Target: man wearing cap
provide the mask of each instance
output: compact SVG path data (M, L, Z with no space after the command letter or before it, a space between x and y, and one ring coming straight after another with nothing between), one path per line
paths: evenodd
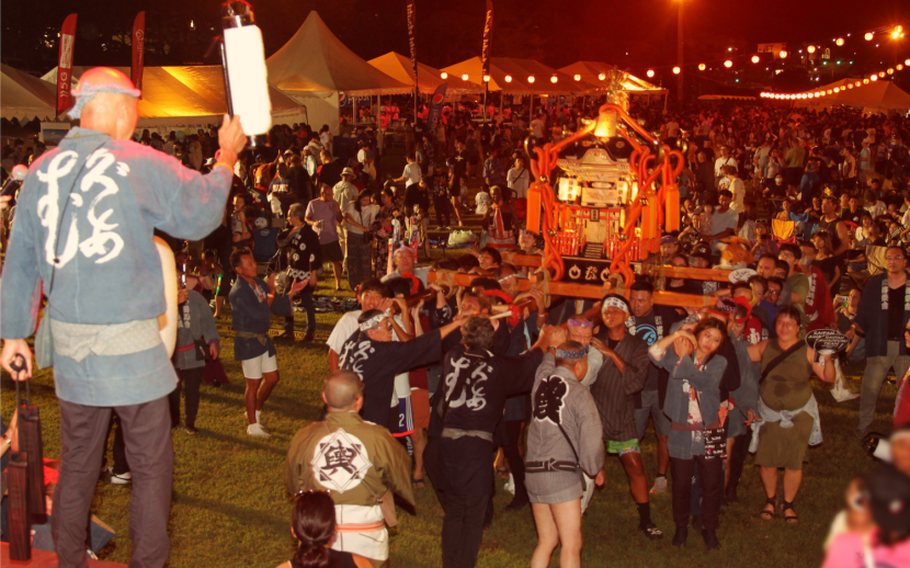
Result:
M133 483L130 522L133 566L163 566L170 550L167 529L172 489L173 457L167 396L178 380L159 332L158 316L165 312L164 281L152 234L156 228L183 239L200 240L220 224L231 185L233 165L246 142L238 117L225 117L219 133L220 155L211 173L205 176L181 166L176 159L131 141L137 124L139 91L123 73L107 67L85 71L73 93L76 103L69 115L81 119L80 127L73 127L58 147L36 158L24 183L4 268L0 305L0 335L5 339L0 363L15 379L26 380L32 375L31 351L26 341L36 328L34 301L40 278L50 302L45 311L53 332L52 346L56 394L59 402L62 466L54 501L53 534L60 567L85 566L86 529L112 409L116 411L123 427ZM21 355L27 368L20 373L10 367Z
M907 265L906 252L902 247L892 246L887 248L885 255L885 273L873 276L867 281L857 313L848 336L858 333L866 338L866 365L863 379L857 436L863 436L873 421L878 397L889 368L893 368L896 377L902 377L910 364L910 357L904 339L904 331L910 316L910 281L906 269Z
M344 167L341 172L341 180L336 183L333 187L333 196L334 200L339 206L341 213L347 211L348 205L357 200L359 193L358 189L353 183L355 176L353 169L349 167ZM347 230L343 221L339 221L338 226L339 245L345 256L347 249L346 243L347 237Z
M636 395L644 388L650 363L647 354L648 348L645 342L629 333L625 323L631 314L630 305L625 298L617 294L608 294L602 301L601 312L605 329L590 343L603 354L603 362L596 379L590 387L603 424L603 435L609 453L618 454L628 477L630 489L639 513L639 529L651 540L662 540L663 534L651 520L649 498L646 477L644 471L634 413Z
M649 418L652 420L657 441L658 471L651 493L665 493L667 489L666 473L669 466L668 439L671 423L662 410L670 375L652 362L648 367L645 385L641 392L636 394L635 419L638 438L643 439L645 435ZM671 326L682 318L672 307L653 304L654 287L649 281L635 281L631 287L630 299L631 315L625 322L630 334L642 339L649 347L669 334Z

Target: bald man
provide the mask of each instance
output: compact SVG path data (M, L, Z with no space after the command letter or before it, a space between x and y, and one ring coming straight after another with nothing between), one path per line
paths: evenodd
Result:
M364 556L378 566L388 562L389 540L379 499L390 489L413 506L415 501L411 484L411 459L403 448L384 427L366 421L358 414L363 405L364 385L354 371L340 370L331 374L325 381L322 397L327 409L326 418L298 431L291 443L285 468L285 485L290 494L306 490L329 491L336 505L337 534L331 548Z
M32 376L32 355L26 340L35 330L39 278L49 302L45 309L53 335L53 365L60 415L62 467L56 493L52 530L60 567L84 566L88 520L112 409L116 411L122 424L133 483L129 533L133 539L131 566L164 566L169 552L168 526L173 460L167 397L178 381L159 333L158 316L166 311L160 260L151 236L156 227L179 239L200 240L220 225L231 184L233 166L246 141L238 117L225 119L219 132L220 156L212 172L205 176L183 167L176 159L132 141L138 118L138 91L126 76L111 68L94 68L83 74L74 93L75 105L69 115L82 119L55 148L34 161L24 182L7 256L0 302L0 335L4 340L0 363L9 372L14 361L23 360L27 369L12 376L24 381Z

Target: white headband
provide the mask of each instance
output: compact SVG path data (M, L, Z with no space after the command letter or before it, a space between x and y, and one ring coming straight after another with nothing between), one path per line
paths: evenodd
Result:
M381 313L361 323L360 324L360 331L365 332L369 330L377 327L381 321L387 317L386 313Z
M608 297L603 300L602 305L601 311L605 310L606 308L611 307L617 308L628 314L630 313L628 305L622 300L616 297Z

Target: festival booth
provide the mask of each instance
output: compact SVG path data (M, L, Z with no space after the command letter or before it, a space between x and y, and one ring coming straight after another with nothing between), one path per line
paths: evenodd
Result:
M797 100L794 106L801 107L829 108L840 105L862 108L862 113L885 113L896 111L906 114L910 109L910 95L892 82L887 80L870 81L869 79L856 79L847 78L807 91L809 95L819 92L825 92L826 96L818 98L810 98ZM856 87L857 82L862 84Z
M220 124L227 107L222 66L175 66L171 67L144 67L142 83L142 97L139 101L139 115L138 128L156 129L165 137L170 130L187 130L194 132L199 128ZM281 93L278 89L270 87L270 96L273 124L292 124L306 121L306 110L291 98ZM57 79L57 67L41 78L53 88ZM73 70L74 84L90 66L75 66ZM129 76L131 70L127 67L116 68Z
M328 124L333 135L339 135L340 114L339 99L342 93L353 99L356 106L356 97L379 95L406 94L413 91L412 85L401 82L385 74L359 57L349 49L333 34L315 11L311 11L307 18L292 38L281 48L266 60L270 84L306 107L310 126L317 130L324 124ZM354 107L354 117L358 113Z
M420 93L432 95L441 84L447 83L446 96L455 96L477 94L483 94L483 86L476 82L466 81L455 75L450 75L444 80L441 75L443 71L418 62L418 70L417 81ZM391 52L368 61L369 64L389 76L403 83L413 86L415 82L413 66L410 58L395 52Z

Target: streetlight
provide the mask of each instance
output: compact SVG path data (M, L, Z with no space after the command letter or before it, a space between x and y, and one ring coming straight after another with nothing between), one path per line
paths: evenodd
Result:
M681 70L684 66L684 6L685 0L678 0L678 26L677 59L677 65ZM684 79L682 73L677 73L677 96L679 101L683 101L684 85Z

